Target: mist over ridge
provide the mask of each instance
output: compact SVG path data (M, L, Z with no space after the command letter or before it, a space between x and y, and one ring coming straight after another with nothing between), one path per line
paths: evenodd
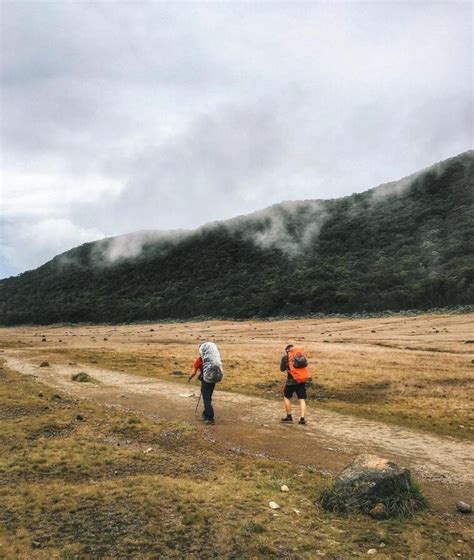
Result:
M470 305L474 303L474 151L469 151L396 182L385 184L365 192L337 199L283 202L244 216L205 225L193 231L139 232L82 245L58 256L37 269L0 281L0 324L72 322L115 322L203 317L234 318L304 315L315 313L351 313Z
M133 259L141 254L145 246L155 244L161 246L163 251L169 250L177 244L188 238L201 233L223 227L232 232L241 232L245 237L263 249L273 247L281 250L289 255L295 255L306 249L317 237L328 216L328 208L332 201L339 199L310 200L287 200L247 214L223 220L206 223L195 229L181 229L165 231L157 230L147 230L128 233L95 242L93 253L95 262L99 265L111 264L122 259ZM363 212L390 196L401 196L421 174L434 173L437 177L451 160L459 158L473 158L474 151L471 150L442 162L435 163L424 169L413 173L403 178L379 185L361 193L349 195L341 198L353 202L352 212ZM305 218L298 220L299 229L288 229L299 215ZM68 256L69 250L64 258L67 262Z

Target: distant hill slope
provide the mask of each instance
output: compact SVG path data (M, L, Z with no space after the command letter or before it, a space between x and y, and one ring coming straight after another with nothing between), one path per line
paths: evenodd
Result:
M82 245L57 257L35 270L0 281L0 324L71 322L119 322L136 320L183 319L200 316L241 318L318 313L420 309L474 303L474 253L474 151L469 151L401 180L362 193L334 200L286 202L246 216L207 225L193 232L142 232Z

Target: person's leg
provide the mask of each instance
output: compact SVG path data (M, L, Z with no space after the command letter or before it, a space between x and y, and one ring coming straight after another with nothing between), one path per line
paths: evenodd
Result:
M209 411L208 418L212 420L214 420L214 410L212 404L212 398L216 383L210 383L209 386Z
M204 412L203 417L208 420L213 420L214 416L214 411L212 405L212 395L214 388L215 384L206 382L202 379L201 386L201 392L203 400L204 406Z
M299 399L300 410L300 414L301 418L305 418L306 408L306 400L304 399Z
M302 383L298 385L296 390L300 408L300 419L299 423L303 424L305 423L306 403L306 398L307 398L305 385L306 384Z
M285 417L280 420L283 422L292 422L291 407L291 402L290 400L292 396L293 390L291 386L285 385L284 390L284 405L286 413Z

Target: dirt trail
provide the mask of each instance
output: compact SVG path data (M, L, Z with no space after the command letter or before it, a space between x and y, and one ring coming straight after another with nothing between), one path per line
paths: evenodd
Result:
M202 429L205 437L234 451L281 459L312 466L323 472L333 473L345 465L358 453L365 452L380 454L409 467L437 505L449 500L451 509L454 499L472 500L474 463L474 445L469 443L319 409L310 409L308 415L309 423L305 426L280 424L281 404L264 399L225 392L218 387L215 396L217 425ZM9 368L28 375L33 375L47 384L80 398L86 398L99 403L139 412L151 417L185 420L201 425L199 418L194 412L199 392L198 386L157 380L87 366L87 372L101 383L97 384L71 382L71 374L78 372L78 366L53 365L43 369L21 352L11 351L3 354Z

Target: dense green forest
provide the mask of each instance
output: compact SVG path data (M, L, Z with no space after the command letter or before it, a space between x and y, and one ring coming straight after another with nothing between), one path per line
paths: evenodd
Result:
M167 319L184 319L202 316L221 318L242 318L319 313L374 312L388 310L425 309L474 303L474 265L473 250L474 228L474 152L470 151L445 161L403 180L378 187L366 192L334 200L282 203L251 215L208 225L193 232L173 235L137 234L86 244L60 255L37 269L0 281L0 324L72 322L118 322Z

